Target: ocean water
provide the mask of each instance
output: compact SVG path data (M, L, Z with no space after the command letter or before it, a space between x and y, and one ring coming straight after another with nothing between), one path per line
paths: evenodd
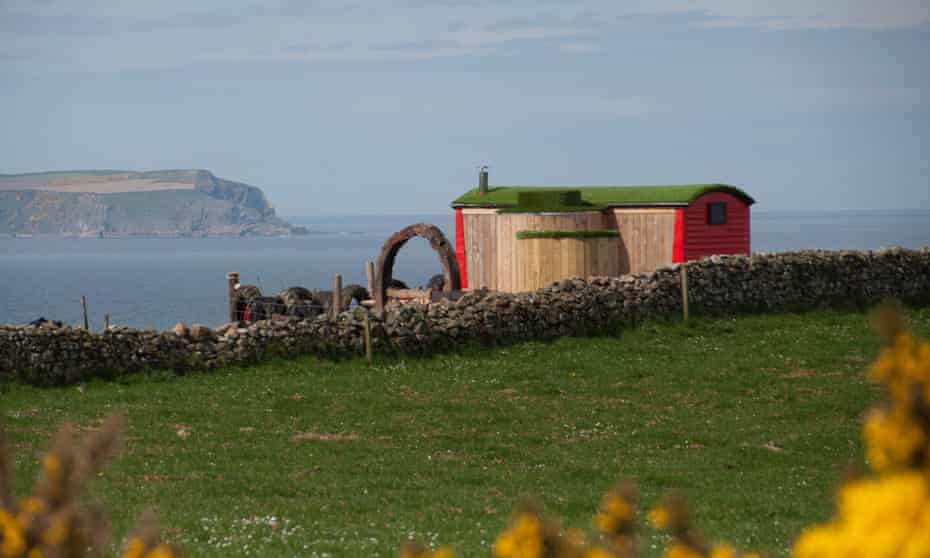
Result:
M344 283L365 284L364 262L376 259L387 236L412 222L434 223L454 240L452 211L437 215L317 217L290 217L289 222L310 227L315 233L306 236L282 238L130 239L0 239L0 323L25 323L41 316L74 324L82 322L81 296L86 295L91 328L102 329L104 314L109 313L113 324L165 330L179 321L218 325L224 322L227 310L225 273L239 271L241 282L257 284L269 295L296 284L312 289L331 289L333 273L342 273ZM897 211L753 212L752 250L759 253L811 248L822 249L874 249L893 246L916 248L930 245L930 210ZM412 286L422 285L441 268L426 240L413 239L398 254L394 275Z

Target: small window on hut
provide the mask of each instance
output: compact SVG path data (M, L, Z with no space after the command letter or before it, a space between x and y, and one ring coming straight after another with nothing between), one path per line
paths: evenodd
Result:
M727 204L724 202L713 202L708 204L708 224L713 225L722 225L727 223Z

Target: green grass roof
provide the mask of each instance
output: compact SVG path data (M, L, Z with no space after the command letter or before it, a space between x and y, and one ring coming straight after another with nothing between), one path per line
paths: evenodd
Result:
M699 185L655 186L572 186L549 187L527 186L498 186L489 188L488 194L480 195L477 189L470 190L452 202L453 207L464 206L518 208L517 198L520 192L535 191L547 189L570 190L579 190L583 201L599 207L618 206L688 205L704 194L715 192L724 192L732 194L751 204L755 203L754 199L740 189L733 186L721 184L705 184Z

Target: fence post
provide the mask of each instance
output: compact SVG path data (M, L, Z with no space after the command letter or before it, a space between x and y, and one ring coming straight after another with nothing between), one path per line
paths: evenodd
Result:
M239 282L239 272L228 272L226 275L227 283L227 287L229 322L238 322L239 318L237 310L237 305L236 286Z
M366 307L364 315L364 335L366 359L370 367L373 362L373 357L371 333L370 319L369 316L370 313Z
M367 288L369 294L369 298L374 298L374 264L370 261L366 261L366 266Z
M680 267L681 279L681 289L682 299L683 317L685 322L688 322L690 313L689 310L688 281L687 267L686 263L682 263Z
M83 325L85 331L89 331L89 326L87 308L86 297L82 294L81 300L83 311Z
M334 274L333 279L332 305L331 312L333 317L337 316L341 312L342 302L342 276L339 274Z

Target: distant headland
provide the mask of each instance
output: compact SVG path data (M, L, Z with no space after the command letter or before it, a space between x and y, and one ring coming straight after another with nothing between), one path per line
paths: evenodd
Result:
M106 237L149 236L180 237L229 236L273 236L308 233L305 228L292 226L275 215L275 210L261 189L247 184L218 178L207 170L192 169L188 170L163 170L142 172L119 170L62 171L22 174L0 174L0 235L21 237L37 236Z

